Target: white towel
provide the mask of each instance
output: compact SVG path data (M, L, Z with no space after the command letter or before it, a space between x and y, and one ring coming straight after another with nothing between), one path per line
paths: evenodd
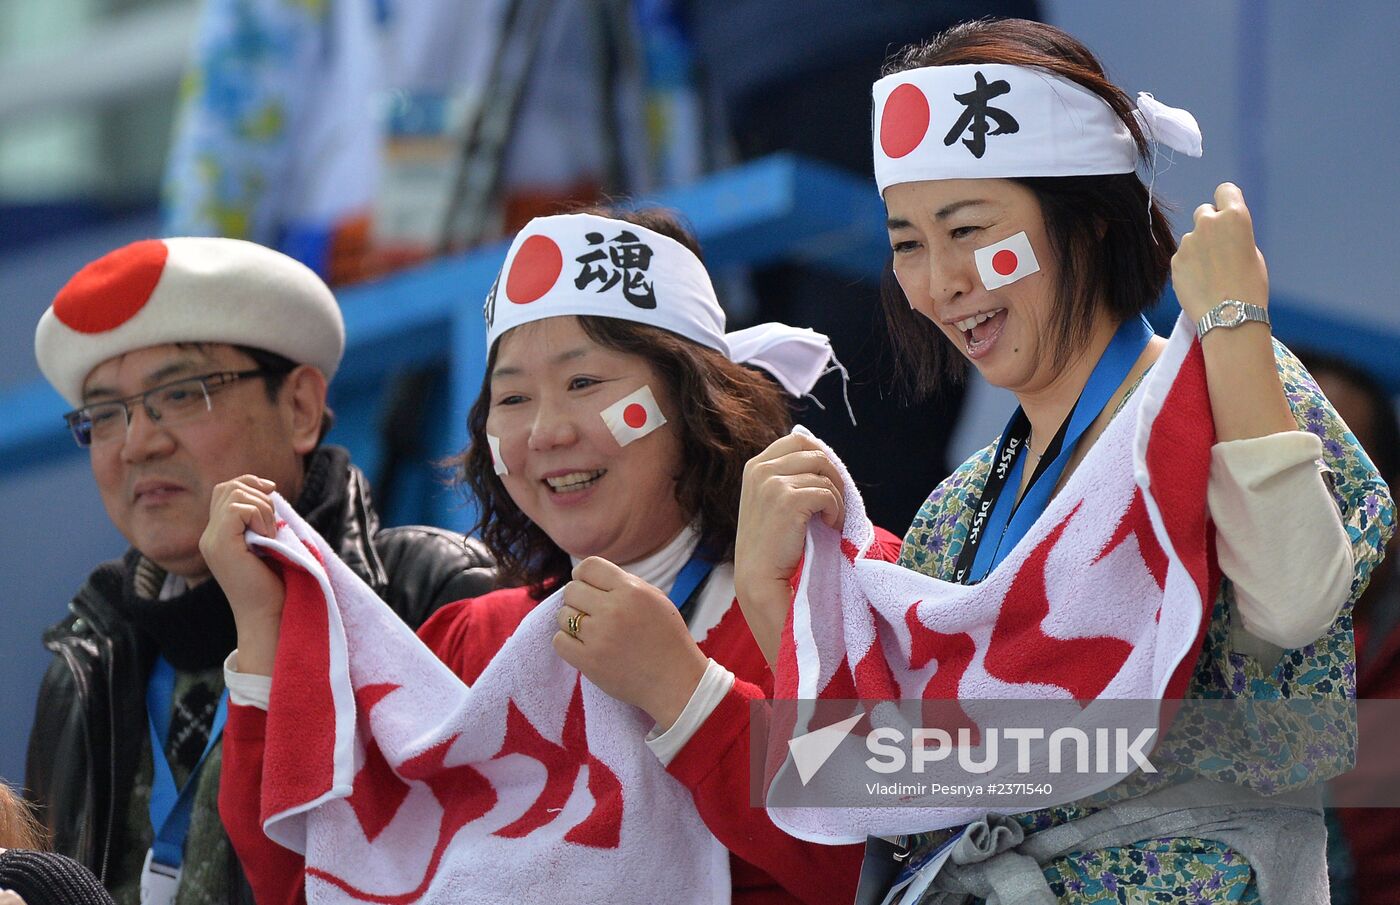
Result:
M471 688L454 675L279 497L277 538L248 537L283 568L287 592L269 707L260 816L269 838L306 856L307 902L488 903L537 899L561 903L729 902L729 854L702 823L688 791L667 773L643 742L652 722L638 710L607 696L556 656L551 646L560 594L553 595L533 610Z
M1157 728L1161 699L1182 696L1197 658L1218 582L1205 500L1213 430L1200 347L1184 317L1151 373L1020 542L983 582L970 586L941 581L899 566L861 558L874 536L856 489L844 468L846 517L841 533L812 520L791 619L784 635L776 676L775 699L957 700L939 709L942 728L967 727L976 746L985 724L1007 726L1013 700L1038 714L1055 714L1047 725L1093 728L1133 719ZM844 842L958 825L993 810L986 797L968 807L876 807L856 801L845 807L795 807L774 793L785 780L791 793L794 771L775 770L780 755L770 757L769 811L780 827L805 840ZM776 725L769 751L786 753L786 742L848 715L810 707ZM1041 796L1036 806L1060 804L1103 789L1127 774L1053 777L1054 793ZM857 776L869 752L854 735L826 770ZM1015 770L1016 758L1003 752L985 782L1038 779ZM812 786L803 802L829 806L842 777L828 772L825 785ZM895 723L888 706L870 714L879 726ZM1115 701L1115 706L1082 707L1075 701Z

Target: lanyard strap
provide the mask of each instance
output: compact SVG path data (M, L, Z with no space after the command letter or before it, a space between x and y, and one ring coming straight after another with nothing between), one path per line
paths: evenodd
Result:
M1121 324L1095 367L1074 406L1041 457L1023 497L1004 493L1008 485L1018 486L1025 467L1025 451L1031 427L1021 407L1017 407L1003 433L994 458L994 466L975 505L973 522L956 564L955 581L966 584L978 583L1010 553L1046 508L1061 477L1082 436L1101 413L1154 335L1144 318L1129 318ZM995 539L989 544L983 542L990 536Z
M713 569L715 563L698 548L678 573L667 597L681 611Z
M172 772L165 753L165 741L168 737L176 676L174 667L161 655L156 661L147 688L147 715L151 738L153 773L149 812L155 835L152 847L152 860L173 868L179 868L183 858L183 846L191 818L193 801L201 770L210 751L219 739L227 717L228 690L221 694L207 743L204 750L182 789L176 789Z

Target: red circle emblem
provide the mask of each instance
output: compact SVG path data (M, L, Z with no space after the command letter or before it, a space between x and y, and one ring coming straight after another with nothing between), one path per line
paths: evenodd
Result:
M625 424L632 429L638 429L645 425L648 419L646 408L642 405L638 403L632 403L625 408L622 417Z
M992 268L999 274L1003 276L1009 275L1016 270L1019 262L1016 254L1012 251L1008 249L1003 249L995 253L992 259Z
M112 252L85 266L58 292L53 303L54 314L60 322L75 331L87 334L103 333L121 326L137 314L149 300L163 273L169 250L164 242L152 239L139 241Z
M552 239L542 235L533 235L524 240L513 260L505 286L505 292L509 301L516 304L525 304L538 300L553 288L562 270L563 260L560 248Z
M921 90L914 85L906 83L896 87L886 100L880 126L880 147L889 158L897 159L911 153L923 140L930 124L930 109L927 99Z

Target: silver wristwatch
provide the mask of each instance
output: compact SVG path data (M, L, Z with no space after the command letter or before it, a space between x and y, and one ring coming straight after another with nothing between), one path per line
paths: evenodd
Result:
M1207 332L1218 327L1234 328L1247 321L1255 321L1270 325L1270 320L1266 309L1260 306L1234 299L1226 299L1211 309L1197 322L1196 329L1198 338L1204 337Z

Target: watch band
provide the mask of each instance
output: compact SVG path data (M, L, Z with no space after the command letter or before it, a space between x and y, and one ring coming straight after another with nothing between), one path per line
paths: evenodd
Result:
M1263 307L1236 299L1226 299L1208 311L1197 323L1196 330L1198 338L1203 338L1209 331L1218 327L1234 328L1248 321L1260 322L1266 324L1271 324L1267 310Z

